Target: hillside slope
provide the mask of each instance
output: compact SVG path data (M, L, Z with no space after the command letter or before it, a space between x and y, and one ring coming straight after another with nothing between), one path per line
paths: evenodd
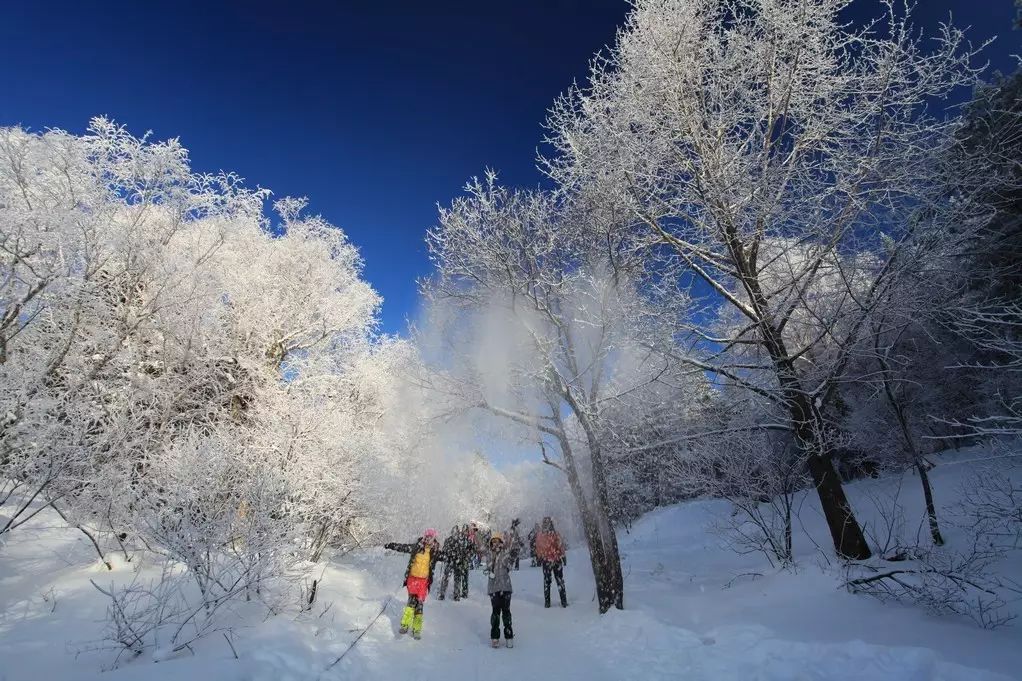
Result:
M99 569L84 538L45 513L13 536L0 555L0 681L112 679L401 679L557 679L596 681L625 678L715 680L990 680L1021 678L1022 636L1016 626L984 631L964 619L938 618L912 606L878 602L842 591L838 566L828 565L809 537L825 537L818 511L808 496L799 514L806 527L796 532L797 571L773 571L760 556L735 554L705 529L715 516L728 511L724 502L697 501L655 511L620 536L627 578L626 611L598 615L586 555L573 550L566 571L570 608L542 608L542 572L525 566L513 575L516 648L493 650L488 647L489 604L481 571L472 571L468 602L437 601L432 593L426 606L424 636L420 642L396 633L405 595L399 587L406 559L377 548L344 557L327 567L317 608L310 614L271 617L241 607L229 617L237 661L223 633L214 634L173 658L154 664L150 658L123 660L112 670L116 651L97 649L106 603L89 582L130 581L132 566L120 564L114 574ZM932 474L939 504L951 504L961 479L984 458L980 449L943 458ZM897 476L849 485L851 497L865 522L876 522L873 500L898 489ZM910 517L920 505L916 479L906 475L899 498ZM1017 554L1001 568L1008 574L1022 574ZM370 623L368 631L340 662L334 662ZM1005 474L1019 475L1013 463ZM953 544L957 533L947 528Z

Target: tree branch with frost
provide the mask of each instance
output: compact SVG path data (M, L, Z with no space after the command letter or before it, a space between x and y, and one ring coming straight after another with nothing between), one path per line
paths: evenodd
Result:
M548 141L556 151L542 163L564 193L578 193L624 209L632 219L620 228L647 270L668 277L696 277L710 290L704 299L732 334L704 331L701 338L718 338L741 359L697 363L752 392L786 405L806 451L828 451L825 408L832 386L842 380L871 305L856 305L855 289L869 275L879 290L892 275L883 268L869 268L861 256L877 252L884 237L898 243L900 226L922 207L945 199L934 187L945 185L940 157L954 142L955 123L933 118L927 111L928 103L976 80L975 52L954 27L942 26L933 49L926 51L910 25L911 10L887 3L884 33L837 22L842 0L761 4L748 8L702 0L639 1L606 58L594 63L587 88L576 87L556 103L548 120ZM844 496L831 465L809 458L836 546L844 555L866 555L868 550ZM738 343L745 319L753 323L757 345ZM668 265L667 250L685 266L679 270ZM739 372L761 374L751 380Z

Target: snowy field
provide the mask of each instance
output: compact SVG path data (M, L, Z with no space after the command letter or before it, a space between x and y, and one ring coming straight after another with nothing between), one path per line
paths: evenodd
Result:
M384 13L373 3L291 3L217 12L217 3L73 3L8 3L0 21L9 104L0 118L0 681L168 680L565 681L1022 681L1022 59L1022 0L652 0L467 4L456 13L401 0ZM492 536L519 547L528 530L549 561L567 556L568 608L543 608L540 569L513 572L514 649L491 645L485 577L476 569L464 603L429 597L409 636L400 634L405 575L432 575L437 559L489 551L491 575L503 585L505 558ZM458 522L445 551L432 540ZM845 483L839 472L884 475ZM991 442L931 456L936 447Z
M803 503L795 538L799 563L796 571L772 571L760 556L735 554L706 531L706 525L729 510L723 502L699 501L654 511L620 536L626 575L626 610L598 616L587 556L572 550L566 571L570 608L542 608L542 571L526 566L514 574L515 650L488 648L489 607L482 572L472 571L468 602L428 600L422 641L396 633L405 595L400 587L406 558L377 548L334 560L327 569L316 609L298 616L232 613L230 636L219 631L173 657L154 663L151 657L115 662L116 651L96 647L104 626L105 600L89 583L131 580L133 567L120 564L114 574L99 568L84 536L45 513L14 534L0 554L0 681L111 679L268 680L348 679L483 680L559 679L814 680L990 681L1022 678L1022 632L1016 624L985 631L965 619L933 616L917 607L875 601L841 589L842 571L813 546L810 535L825 539L820 513L809 498ZM941 458L932 474L938 505L952 505L959 486L989 453L975 448ZM849 494L864 519L877 520L873 499L889 499L900 483L896 477L849 484ZM916 478L905 475L899 499L909 515L922 507ZM1000 567L1006 575L1022 575L1017 551ZM376 621L343 659L336 661L374 617ZM1003 473L1019 476L1018 463L1002 463ZM950 545L962 538L945 522Z

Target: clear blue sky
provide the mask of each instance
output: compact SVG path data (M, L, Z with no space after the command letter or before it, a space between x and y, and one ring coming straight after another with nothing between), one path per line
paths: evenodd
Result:
M151 129L157 138L180 137L198 170L232 170L279 195L307 195L312 209L343 228L365 256L367 278L385 298L382 330L399 333L416 313L416 279L430 271L422 236L435 221L436 203L448 203L468 178L489 166L498 169L507 184L534 185L542 181L534 163L546 107L575 79L585 79L590 55L611 41L628 8L623 0L448 0L329 2L247 0L195 2L151 0L59 1L9 0L0 11L0 61L4 75L0 98L0 125L20 124L36 130L54 126L81 133L91 115L106 114L138 134ZM1019 52L1019 32L1008 30L1014 14L1011 0L919 0L919 19L929 27L952 10L959 25L971 25L976 42L997 33L1003 36L987 55L997 69L1013 69L1010 54ZM852 16L872 14L876 0L858 0Z

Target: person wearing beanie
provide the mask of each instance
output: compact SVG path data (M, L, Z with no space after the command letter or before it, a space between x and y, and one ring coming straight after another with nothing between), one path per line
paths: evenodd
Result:
M434 570L436 562L445 559L437 538L436 529L428 528L414 543L387 543L384 547L390 550L410 554L408 565L406 569L403 585L408 591L408 600L401 619L399 633L404 634L411 629L414 639L420 639L423 625L423 607L433 580Z
M510 572L513 560L503 541L503 537L498 531L491 535L486 563L486 574L488 578L487 592L490 596L492 609L490 623L491 644L493 648L499 647L500 629L499 625L503 619L503 629L507 647L512 649L514 636L510 607L512 592Z

